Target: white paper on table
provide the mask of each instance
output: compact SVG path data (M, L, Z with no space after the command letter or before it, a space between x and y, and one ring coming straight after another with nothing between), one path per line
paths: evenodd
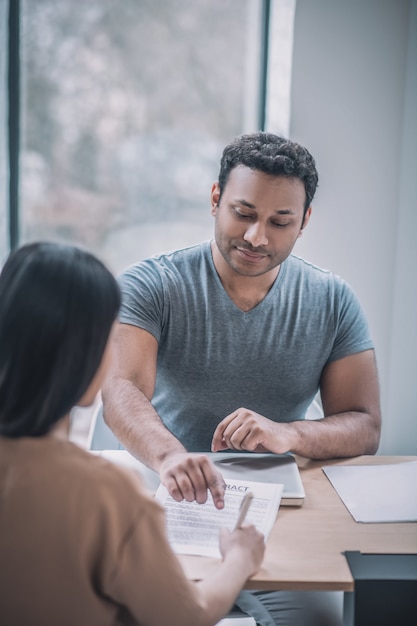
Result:
M396 464L380 465L360 465L326 466L322 468L328 478L353 517L358 522L372 523L385 522L417 522L417 461L409 461Z
M211 556L220 558L219 543L219 531L222 526L232 530L237 522L240 504L247 491L251 491L254 496L246 518L245 523L253 523L259 531L263 533L266 540L270 533L276 519L283 490L283 484L264 483L233 479L225 479L226 483L225 500L225 507L221 510L215 509L210 493L205 504L184 501L176 502L169 494L164 485L160 484L155 495L156 500L165 508L166 514L168 538L173 549L177 554L200 555Z

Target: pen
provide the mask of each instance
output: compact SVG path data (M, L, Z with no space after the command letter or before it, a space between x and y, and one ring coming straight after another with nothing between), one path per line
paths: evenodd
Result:
M248 492L244 497L241 502L239 510L239 514L234 530L240 528L245 518L250 506L253 499L253 494L252 492Z

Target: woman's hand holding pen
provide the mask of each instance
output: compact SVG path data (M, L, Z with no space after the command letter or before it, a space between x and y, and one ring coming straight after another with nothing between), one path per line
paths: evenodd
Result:
M220 529L219 546L223 561L225 561L231 558L241 560L242 566L248 569L248 578L257 572L263 560L265 549L265 543L263 534L257 530L253 524L248 524L235 529L232 532L225 528Z
M244 521L253 499L253 494L249 491L241 501L238 517L236 521L235 527L232 532L225 528L221 528L219 541L220 547L220 551L224 561L237 550L244 559L246 566L248 566L248 577L254 574L258 570L263 559L265 548L264 535L255 529L254 524L244 525Z

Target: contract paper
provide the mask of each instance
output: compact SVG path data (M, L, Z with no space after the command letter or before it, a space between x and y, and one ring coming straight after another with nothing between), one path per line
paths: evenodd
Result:
M283 484L264 483L233 479L225 479L226 483L224 510L215 509L210 493L205 504L184 501L176 502L169 494L164 485L160 484L155 495L156 500L165 508L166 514L168 538L172 547L177 554L200 555L221 558L219 547L219 531L222 526L232 531L238 518L240 505L243 498L248 491L252 492L254 497L246 518L245 523L254 524L259 531L263 533L266 541L270 533L276 519L283 490Z
M409 461L396 464L380 465L363 465L325 466L323 470L356 522L372 523L385 522L417 522L417 461Z

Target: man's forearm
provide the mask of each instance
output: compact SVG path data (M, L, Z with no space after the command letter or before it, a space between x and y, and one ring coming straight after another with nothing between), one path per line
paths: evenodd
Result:
M289 428L293 431L294 443L290 451L304 457L314 459L325 459L357 456L365 454L375 454L378 448L380 435L380 420L365 413L355 412L346 412L316 420L305 420L288 423Z
M148 398L129 380L111 378L102 388L103 406L103 416L105 421L115 434L124 447L133 455L152 469L158 472L162 461L169 455L185 451L184 447L165 427Z

